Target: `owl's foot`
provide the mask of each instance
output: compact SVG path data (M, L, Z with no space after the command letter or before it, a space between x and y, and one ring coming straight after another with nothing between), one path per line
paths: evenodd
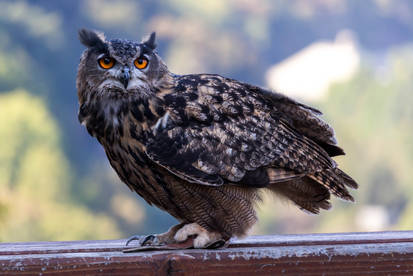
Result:
M175 243L174 236L178 230L183 226L186 224L181 223L170 228L167 232L160 234L144 236L144 237L137 235L131 237L127 240L126 245L127 247L130 242L131 242L135 240L138 241L141 246L160 246Z
M193 242L193 248L206 248L213 249L221 247L226 244L226 240L223 239L221 234L217 232L210 232L198 224L196 223L191 223L185 225L177 231L175 235L174 234L174 239L178 242L182 242L186 241L192 237L194 237Z
M152 250L166 250L198 248L216 249L225 246L227 243L218 232L209 232L205 229L196 223L184 224L183 223L174 226L164 233L156 235L149 235L144 237L134 236L128 239L126 246L131 242L135 240L139 241L140 247L132 248L128 248L124 250L125 253Z

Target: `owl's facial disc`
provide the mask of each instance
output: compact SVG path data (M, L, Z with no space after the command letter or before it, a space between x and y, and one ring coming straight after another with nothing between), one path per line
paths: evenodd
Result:
M95 91L103 95L126 94L152 95L158 86L163 83L171 80L167 77L169 72L166 66L156 53L155 33L152 33L149 38L139 43L134 41L118 39L106 40L103 34L90 30L82 29L79 32L79 38L82 44L88 48L82 56L82 63L78 74L86 77L82 91Z

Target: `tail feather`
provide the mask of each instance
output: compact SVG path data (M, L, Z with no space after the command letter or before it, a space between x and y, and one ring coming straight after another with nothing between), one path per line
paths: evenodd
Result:
M316 214L322 209L326 210L331 208L330 197L331 193L342 199L350 201L354 201L347 188L357 189L358 185L352 178L338 168L332 168L304 176L296 175L296 178L284 178L284 181L279 181L280 179L276 177L275 179L270 178L271 184L267 187L273 192L289 199L295 203L300 208Z
M315 174L307 175L325 187L332 193L338 197L342 199L350 201L354 201L354 198L350 194L347 187L355 189L359 186L353 179L338 168L333 169L329 169L313 173Z
M315 214L319 213L320 209L324 209L327 210L331 208L330 197L330 193L328 189L311 178L307 177L303 177L301 178L283 182L272 183L268 188L273 192L286 198L287 198L293 202L301 209Z
M351 177L341 170L337 168L335 170L336 175L341 178L344 182L345 185L353 189L357 189L358 187L358 185Z

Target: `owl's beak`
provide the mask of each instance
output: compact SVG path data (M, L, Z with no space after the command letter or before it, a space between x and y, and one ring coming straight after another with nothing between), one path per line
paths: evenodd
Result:
M129 68L125 66L122 70L122 72L120 76L120 80L123 85L124 85L125 89L127 88L130 78L130 72L129 74L130 69Z

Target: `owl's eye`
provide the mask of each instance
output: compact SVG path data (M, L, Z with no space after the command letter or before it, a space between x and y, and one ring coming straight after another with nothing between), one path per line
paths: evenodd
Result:
M113 58L109 57L105 56L107 57L103 57L98 60L99 65L104 69L109 69L113 67L115 63L115 60Z
M134 65L137 67L135 68L142 69L146 68L148 64L148 60L144 57L140 57L138 58L134 61Z

